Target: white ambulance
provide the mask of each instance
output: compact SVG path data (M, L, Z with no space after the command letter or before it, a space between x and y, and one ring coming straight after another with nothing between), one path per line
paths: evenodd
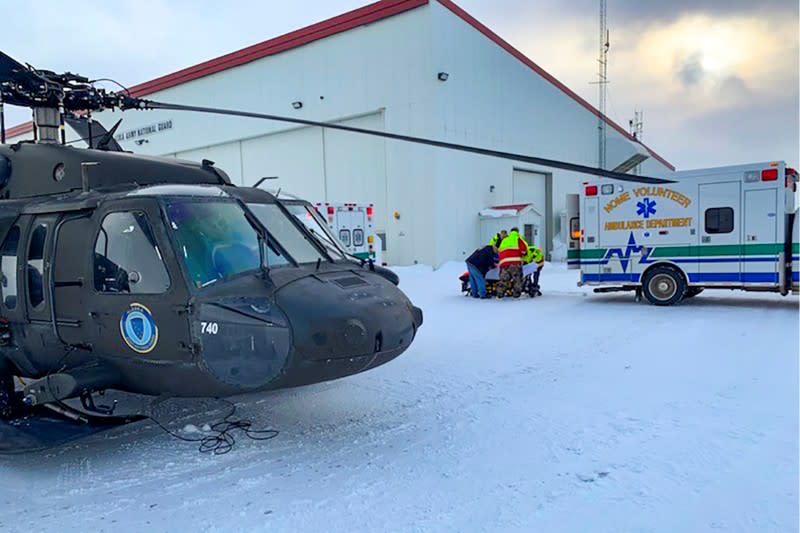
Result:
M315 206L317 210L326 221L330 230L337 237L348 253L358 258L366 260L371 259L381 265L381 258L382 242L375 233L373 221L374 217L374 205L370 204L317 202Z
M568 201L570 221L569 267L582 270L579 285L597 286L594 292L635 291L638 299L643 294L654 305L671 305L698 294L706 288L718 288L787 293L798 292L799 251L798 246L797 193L798 173L780 161L680 172L668 176L674 183L652 185L601 178L583 183L581 193Z

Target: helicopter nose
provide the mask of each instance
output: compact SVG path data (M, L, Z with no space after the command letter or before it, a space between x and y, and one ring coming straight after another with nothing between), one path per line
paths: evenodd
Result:
M387 362L407 349L422 322L422 311L411 304L407 297L395 286L379 276L369 273L358 275L352 272L304 277L276 293L277 303L286 314L292 329L295 353L301 364L328 367L335 375L329 379L361 371Z

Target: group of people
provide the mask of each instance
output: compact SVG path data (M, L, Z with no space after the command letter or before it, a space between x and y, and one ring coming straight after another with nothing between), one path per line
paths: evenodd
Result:
M499 280L494 294L501 298L509 293L516 298L522 294L524 287L524 279L523 268L527 265L535 265L535 269L532 274L532 289L539 294L539 278L544 262L543 252L540 248L528 244L520 234L518 228L514 227L509 231L503 230L493 236L488 245L474 251L466 261L469 277L470 295L475 298L487 298L486 273L499 266Z

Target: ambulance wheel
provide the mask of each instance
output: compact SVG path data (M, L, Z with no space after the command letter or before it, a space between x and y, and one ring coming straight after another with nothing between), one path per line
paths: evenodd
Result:
M682 275L674 269L666 266L657 266L647 273L643 282L643 292L648 301L654 305L665 306L673 305L681 301L686 291L686 283Z

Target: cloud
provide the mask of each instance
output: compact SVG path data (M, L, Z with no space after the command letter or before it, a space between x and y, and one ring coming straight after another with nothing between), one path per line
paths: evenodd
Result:
M705 74L702 63L702 53L695 51L677 61L676 70L675 74L678 80L685 86L690 87L699 84L702 80Z
M646 25L653 22L668 23L690 14L704 14L715 17L722 17L742 15L773 14L779 13L786 17L797 17L799 3L795 0L681 0L658 1L636 0L608 0L607 7L610 28L618 28L621 24L627 26L633 24ZM562 4L561 12L573 17L590 17L597 20L599 10L597 0L572 0L568 2L558 2L558 0L541 0L534 5Z

